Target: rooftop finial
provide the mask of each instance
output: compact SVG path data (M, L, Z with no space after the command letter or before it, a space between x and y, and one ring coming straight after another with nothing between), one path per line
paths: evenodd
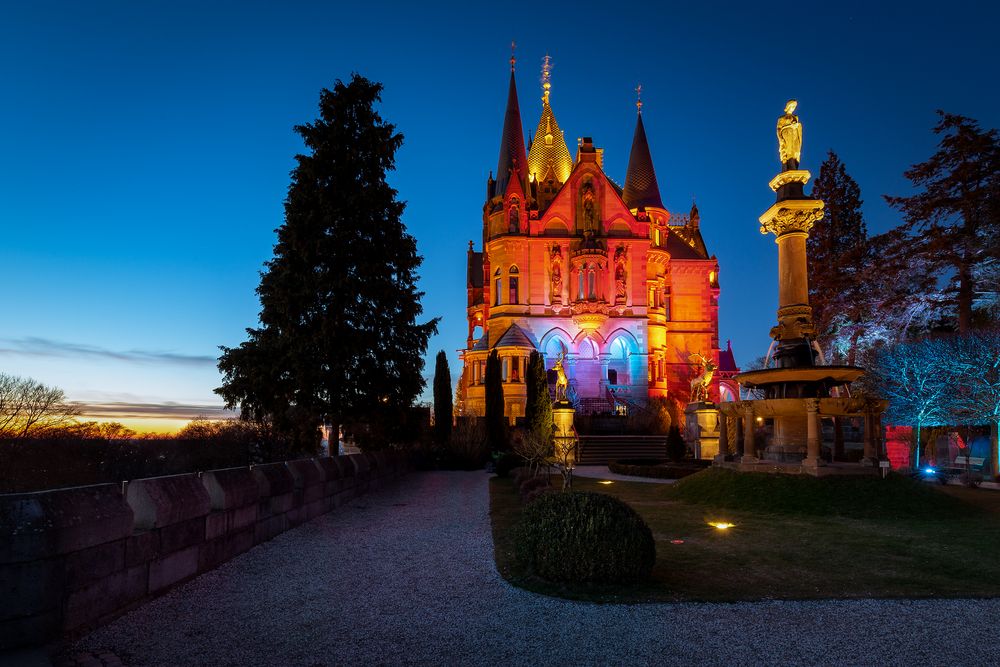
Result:
M550 56L547 53L543 59L542 72L543 101L547 103L549 95L551 87L551 73L552 65Z
M635 90L637 97L636 104L638 112L641 114L642 104L641 97L642 85L638 84Z
M515 56L516 42L512 40L511 45L511 55L510 59L511 71L513 72L515 68L516 57Z

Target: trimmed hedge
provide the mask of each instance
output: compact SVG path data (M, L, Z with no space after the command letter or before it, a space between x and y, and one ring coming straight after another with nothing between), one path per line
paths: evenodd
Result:
M613 473L630 476L665 479L679 479L697 473L706 468L709 462L691 461L681 464L672 464L652 459L624 459L607 464L609 469Z
M655 559L655 543L650 528L632 508L617 498L603 494L587 492L543 493L525 507L514 532L516 555L535 574L548 581L573 583L634 583L649 578Z

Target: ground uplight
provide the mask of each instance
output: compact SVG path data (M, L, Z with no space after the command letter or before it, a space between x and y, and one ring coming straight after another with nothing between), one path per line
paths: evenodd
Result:
M599 481L599 484L605 485L609 485L613 483L613 481L609 480L603 480Z
M728 522L720 521L718 522L709 522L709 526L710 525L719 530L727 530L735 526L735 524Z

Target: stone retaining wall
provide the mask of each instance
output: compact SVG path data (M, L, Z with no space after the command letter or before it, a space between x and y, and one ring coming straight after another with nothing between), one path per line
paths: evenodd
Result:
M0 650L49 643L67 633L80 634L198 574L214 568L250 548L396 478L406 470L402 456L394 451L300 460L236 468L34 493L0 495Z

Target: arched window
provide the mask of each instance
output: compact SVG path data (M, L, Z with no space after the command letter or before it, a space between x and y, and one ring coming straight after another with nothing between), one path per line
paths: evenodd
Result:
M584 289L585 279L583 267L582 266L578 273L578 300L583 300L585 297L585 293Z
M610 384L614 385L618 383L618 377L617 370L613 369L614 368L609 368L607 373L608 381Z
M502 287L501 270L499 267L495 272L494 291L494 301L493 305L498 307L501 303L501 291Z
M508 303L517 305L519 302L519 287L518 268L515 266L511 266L509 270L509 295Z
M587 273L588 285L588 289L587 291L589 299L596 299L596 273L594 265L590 265Z

